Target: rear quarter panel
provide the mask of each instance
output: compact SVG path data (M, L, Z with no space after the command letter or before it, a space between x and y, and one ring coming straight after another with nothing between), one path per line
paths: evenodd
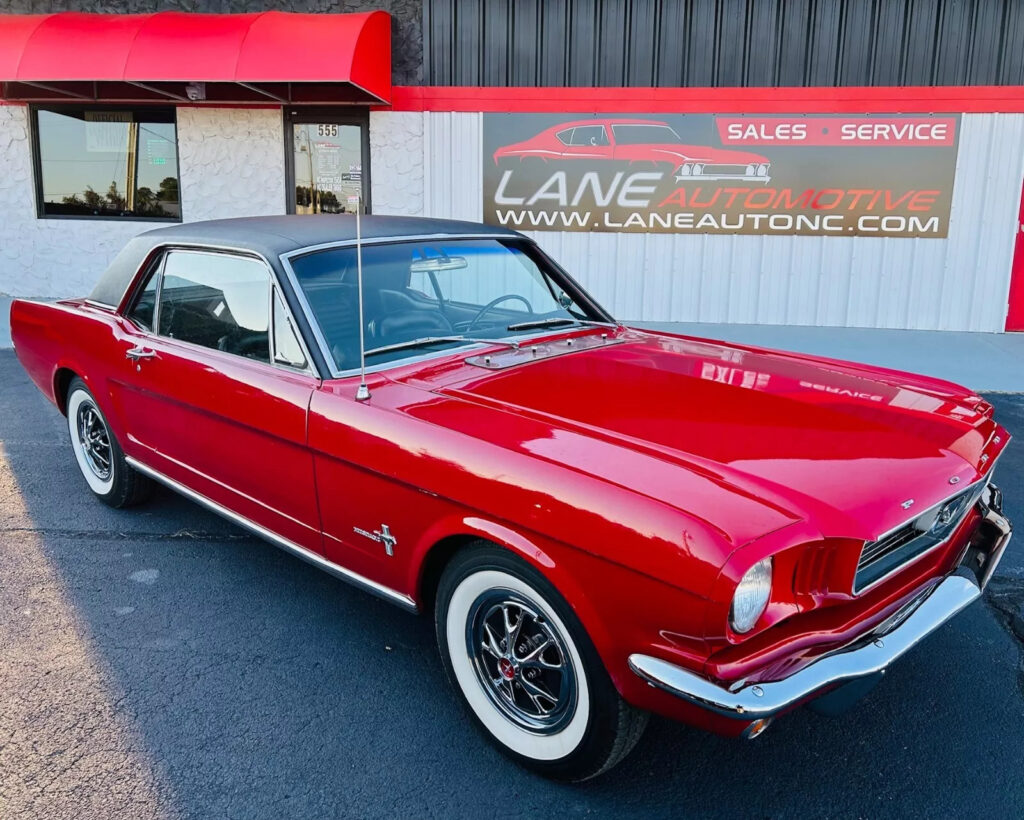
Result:
M11 306L11 332L17 358L43 394L63 411L63 396L57 393L57 376L64 369L83 379L96 399L119 439L123 440L124 422L116 415L107 388L111 367L117 360L116 324L118 320L112 311L78 300L50 303L16 299Z

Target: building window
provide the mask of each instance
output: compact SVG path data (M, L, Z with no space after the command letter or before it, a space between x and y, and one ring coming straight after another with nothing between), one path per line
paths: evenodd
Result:
M116 218L181 221L175 113L173 108L79 108L39 106L33 110L37 210L40 217Z

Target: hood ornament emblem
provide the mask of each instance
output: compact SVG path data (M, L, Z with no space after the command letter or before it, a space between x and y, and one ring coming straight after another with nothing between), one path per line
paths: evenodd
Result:
M916 500L913 499L909 499L901 503L902 509L906 510L913 506Z

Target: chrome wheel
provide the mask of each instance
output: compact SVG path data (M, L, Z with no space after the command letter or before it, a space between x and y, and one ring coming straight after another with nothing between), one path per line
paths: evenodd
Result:
M87 466L100 481L107 481L112 475L112 457L109 433L103 420L91 402L82 402L77 409L76 424L78 439Z
M495 706L512 722L532 732L543 734L558 732L573 719L577 702L577 680L564 639L536 605L512 590L495 588L477 597L471 606L466 626L467 649L480 685Z

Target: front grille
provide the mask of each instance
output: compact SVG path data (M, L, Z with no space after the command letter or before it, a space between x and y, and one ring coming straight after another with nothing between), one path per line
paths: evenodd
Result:
M854 585L854 593L858 593L889 575L908 562L946 541L960 524L973 504L977 502L987 482L983 481L971 486L949 499L919 514L915 518L878 539L865 544L858 562Z
M713 175L734 176L746 176L748 165L718 164L709 164L704 166L703 174L709 176Z

